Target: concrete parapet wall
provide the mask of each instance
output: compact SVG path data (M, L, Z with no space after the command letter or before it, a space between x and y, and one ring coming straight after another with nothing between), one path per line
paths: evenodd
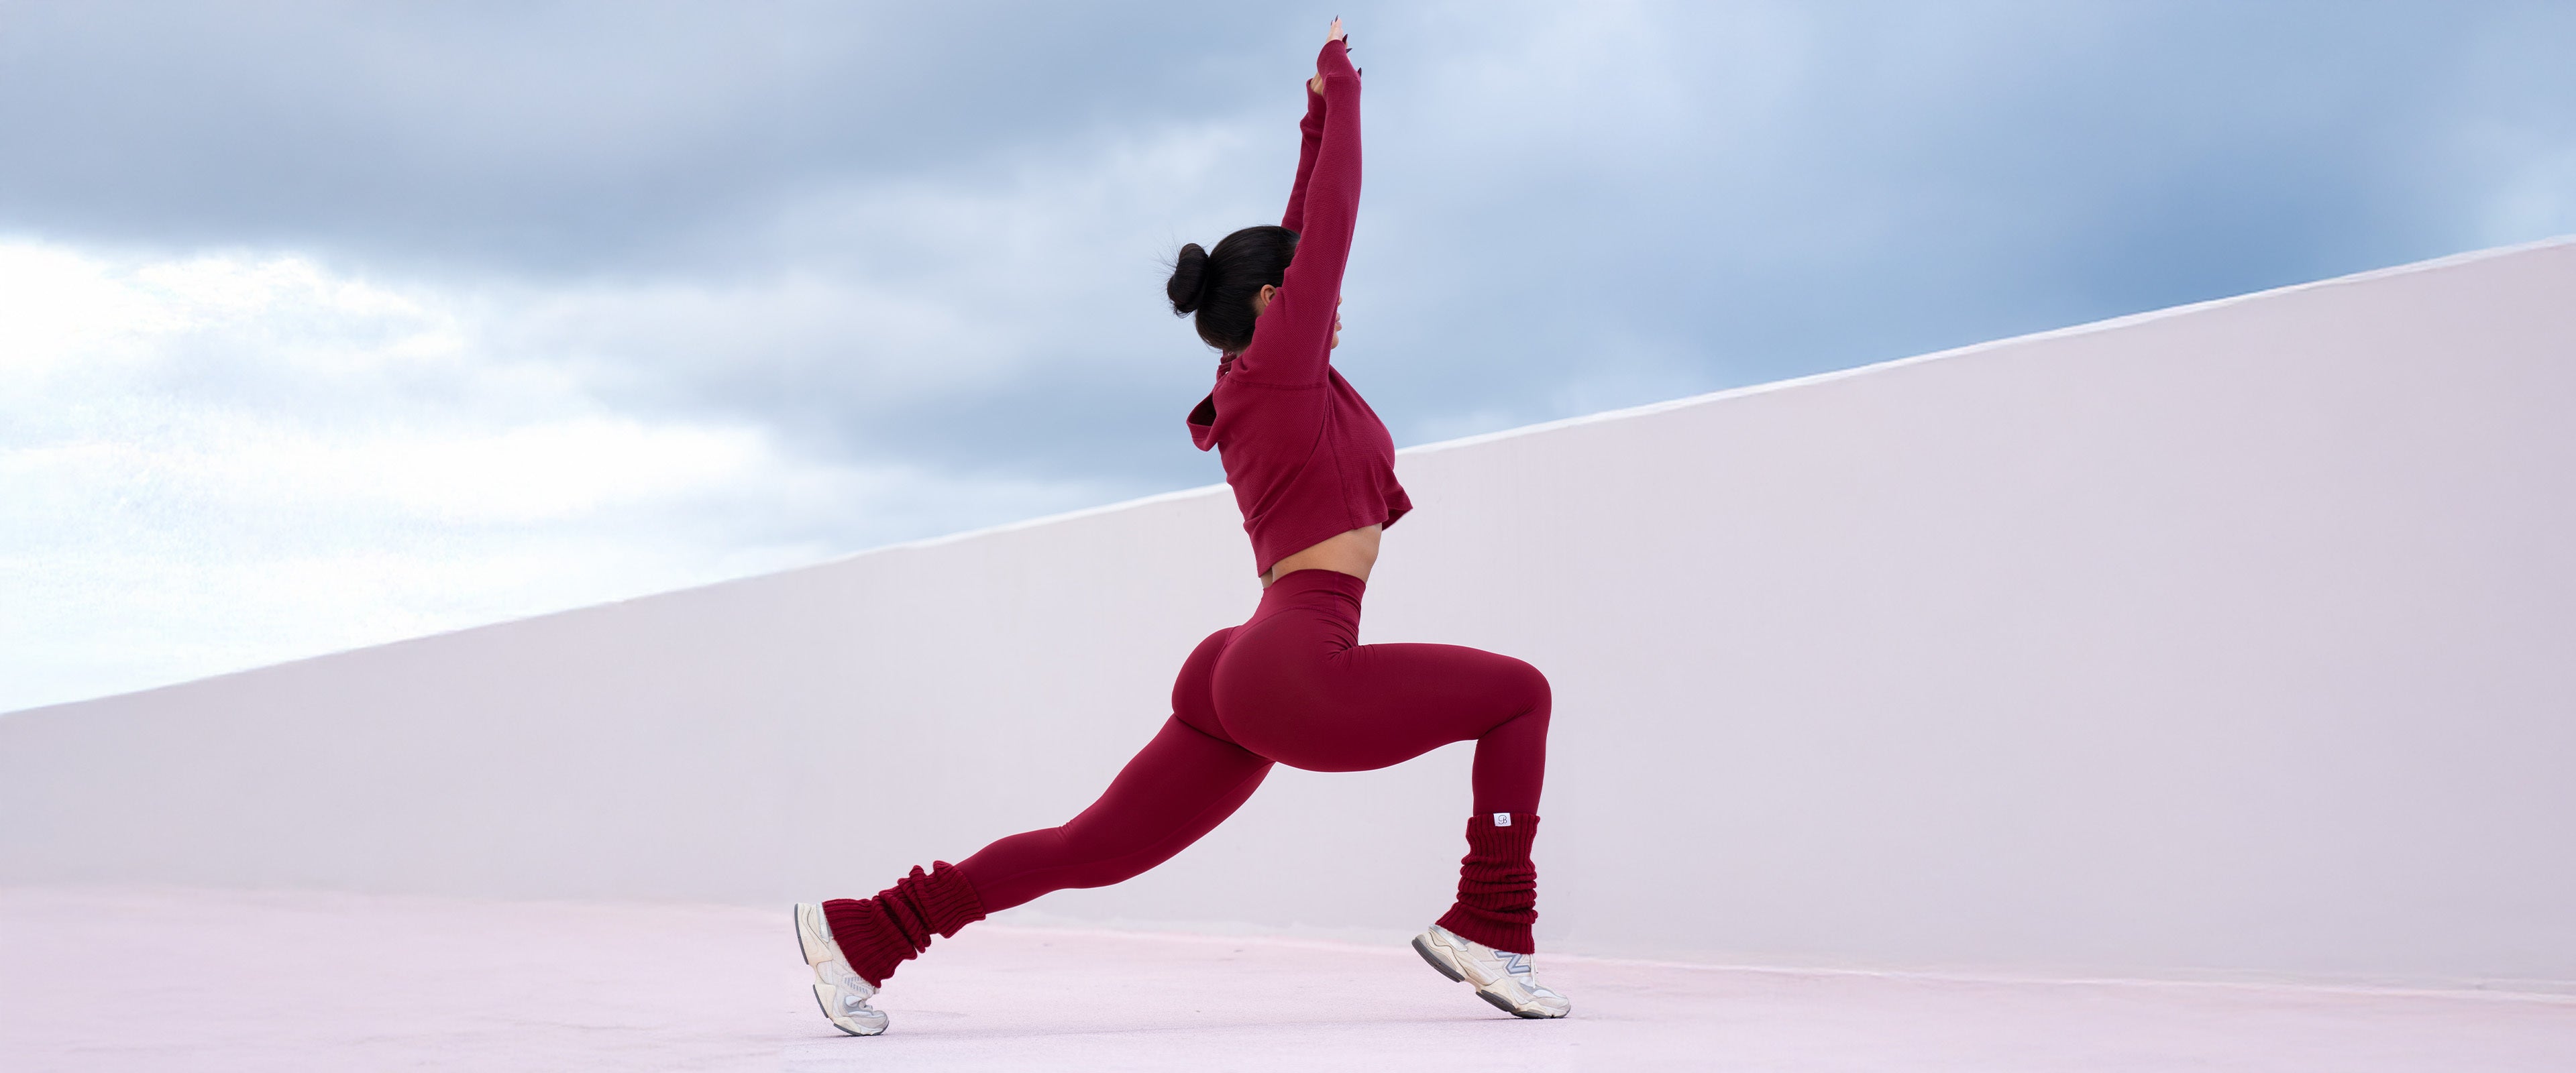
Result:
M2576 500L2576 244L2562 242L2455 259L1402 453L1400 470L1420 509L1388 535L1363 639L1469 643L1526 658L1550 673L1558 705L1540 858L1544 948L1736 959L2143 974L2217 972L2434 981L2576 981ZM1245 617L1258 595L1230 499L1220 487L859 556L819 566L0 718L0 882L133 881L507 896L768 901L870 893L908 867L1071 816L1163 720L1171 674L1199 636ZM1118 888L1055 894L1031 907L1058 919L1347 931L1414 929L1444 907L1468 803L1464 746L1392 770L1346 776L1280 771L1235 820L1162 869Z

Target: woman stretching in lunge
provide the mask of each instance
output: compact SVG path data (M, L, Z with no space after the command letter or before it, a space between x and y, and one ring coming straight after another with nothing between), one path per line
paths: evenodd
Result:
M1196 446L1217 448L1249 533L1264 594L1248 622L1209 635L1184 662L1173 690L1173 716L1092 805L1063 826L1004 837L957 864L918 868L873 898L797 905L796 924L818 1000L833 1024L856 1036L884 1032L888 1018L866 1003L899 964L969 923L1056 890L1114 885L1160 864L1216 827L1253 793L1274 762L1314 771L1362 771L1391 766L1448 743L1474 739L1473 809L1455 905L1412 944L1443 975L1472 983L1483 999L1522 1018L1564 1017L1571 1005L1530 974L1536 872L1530 860L1550 713L1549 683L1523 661L1460 646L1357 643L1362 594L1384 530L1411 507L1394 476L1392 439L1370 407L1328 362L1340 330L1336 309L1361 189L1360 86L1336 19L1310 81L1299 166L1282 225L1243 228L1210 250L1184 245L1166 290L1178 314L1195 313L1198 335L1223 353L1212 392L1187 418Z

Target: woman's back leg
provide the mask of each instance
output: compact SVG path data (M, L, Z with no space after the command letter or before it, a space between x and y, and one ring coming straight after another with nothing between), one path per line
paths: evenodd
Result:
M1248 799L1269 771L1271 761L1196 729L1175 715L1123 769L1097 801L1064 825L1008 836L989 845L957 866L974 885L987 912L1013 907L1058 889L1097 887L1117 883L1155 867L1213 830Z
M933 935L945 936L991 912L1016 906L1057 889L1111 885L1147 870L1175 855L1227 818L1257 789L1271 762L1230 741L1215 718L1211 695L1213 670L1234 629L1212 633L1187 659L1172 691L1175 715L1121 771L1098 800L1066 824L1001 838L957 865L936 862L928 874L920 869L872 899L837 899L821 904L833 935L854 972L875 987L900 964L927 948Z
M1130 761L1095 803L1065 825L1014 835L995 842L960 865L981 894L988 912L1013 907L1057 889L1097 887L1117 883L1155 867L1191 844L1231 815L1256 789L1272 763L1233 742L1216 717L1213 697L1215 669L1237 630L1231 627L1211 633L1196 647L1177 674L1171 697L1173 715L1153 740Z

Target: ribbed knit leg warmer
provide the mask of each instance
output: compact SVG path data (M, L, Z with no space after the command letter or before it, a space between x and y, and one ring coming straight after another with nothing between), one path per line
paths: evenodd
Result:
M1525 813L1493 813L1476 815L1467 825L1468 854L1462 859L1456 904L1435 923L1462 937L1502 951L1530 954L1535 952L1530 929L1537 916L1535 909L1535 868L1529 853L1540 817Z
M916 865L908 876L871 899L835 899L821 903L834 937L854 972L872 986L881 986L901 962L912 959L931 944L933 934L949 938L963 926L986 917L979 896L964 874L952 865L941 860L927 875Z

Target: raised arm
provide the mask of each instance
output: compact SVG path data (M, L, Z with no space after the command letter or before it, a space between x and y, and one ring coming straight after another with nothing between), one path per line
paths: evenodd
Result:
M1319 93L1310 88L1309 113L1301 128L1307 132L1299 173L1283 225L1300 233L1296 251L1279 291L1255 325L1254 340L1241 357L1240 374L1283 385L1310 383L1323 380L1341 282L1351 244L1361 189L1360 81L1349 63L1345 43L1337 36L1327 42L1317 60Z
M1307 95L1307 111L1300 124L1301 142L1299 162L1281 226L1293 231L1303 231L1304 203L1323 134L1327 106L1325 99L1316 89L1314 83L1309 83Z

